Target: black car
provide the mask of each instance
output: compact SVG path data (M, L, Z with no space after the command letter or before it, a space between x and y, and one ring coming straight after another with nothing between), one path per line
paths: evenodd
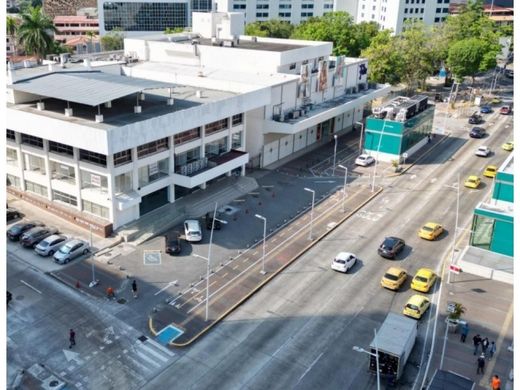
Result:
M483 138L486 134L486 132L484 128L479 127L476 127L472 128L469 134L470 137L473 138Z
M214 230L220 230L221 228L221 222L220 222L218 214L217 215L214 222L214 227L213 224L213 218L211 213L207 213L205 217L206 224L206 228L209 230L211 230L213 225Z
M58 232L56 228L41 226L37 226L27 231L21 235L20 239L20 243L22 246L31 248L36 246L39 242L52 235Z
M13 208L7 208L6 211L6 216L7 222L11 221L11 220L20 218L20 213L17 209Z
M8 290L7 292L7 305L9 305L9 304L12 299L12 292L11 294Z
M475 113L471 116L470 116L468 120L469 124L479 124L483 123L483 119L482 116L476 113Z
M181 235L176 233L175 238L169 239L166 236L166 253L173 256L173 255L177 255L181 253L182 249L181 239Z
M19 240L20 236L27 231L37 226L44 226L44 224L38 221L27 221L29 222L24 222L18 223L14 225L7 230L7 235L10 240L15 241Z
M388 258L395 258L397 254L403 250L405 246L405 242L403 239L395 237L386 237L383 242L378 249L378 254L383 257Z

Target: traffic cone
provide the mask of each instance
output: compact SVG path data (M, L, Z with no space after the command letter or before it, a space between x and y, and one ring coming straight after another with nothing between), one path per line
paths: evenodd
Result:
M80 283L78 279L76 282L76 286L75 284L76 288L80 289L78 288L80 288Z

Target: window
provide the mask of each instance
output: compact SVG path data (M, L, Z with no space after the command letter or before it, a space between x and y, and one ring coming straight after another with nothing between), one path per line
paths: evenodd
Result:
M81 149L80 150L80 155L79 159L82 161L90 162L91 163L105 167L106 167L106 155L101 154Z
M444 4L449 4L450 0L444 0Z
M291 63L293 64L290 64L289 70L293 70L296 69L296 63Z
M281 12L277 15L279 15L279 17L285 18L289 18L291 17L291 13L289 12Z
M23 154L24 160L24 169L30 171L39 173L43 175L46 175L45 162L44 158L25 153Z
M292 7L292 5L290 4L280 4L279 7L279 9L291 9Z
M421 8L420 11L420 13L424 13L424 8Z
M415 13L419 13L419 8L415 8Z
M257 4L256 7L257 10L268 9L269 9L269 5L267 4Z
M43 139L41 138L32 136L25 134L22 133L22 144L27 144L38 148L43 149Z
M145 186L155 181L168 176L169 172L169 159L165 157L165 159L155 162L143 167L139 168L138 173L139 187Z
M209 158L218 156L228 151L228 137L225 137L220 139L206 144L205 147L205 157Z
M245 10L246 8L246 4L234 4L233 7L234 10Z
M190 130L185 131L174 135L174 144L177 145L197 139L199 139L201 135L201 127L197 127Z
M435 23L439 23L440 22L440 18L439 17L435 17L434 20Z
M363 18L364 17L364 13L361 13L361 17Z
M372 6L372 10L375 11L376 10L376 6Z
M91 201L82 200L82 207L83 211L90 213L105 219L109 219L109 209L106 207L90 202Z
M113 158L115 167L122 165L123 165L132 161L132 156L131 149L129 149L116 153L114 153Z
M373 13L371 16L371 19L375 19L375 15Z
M61 192L62 191L53 190L52 192L53 200L57 201L73 206L77 206L77 198L74 196Z
M115 176L115 194L124 193L131 191L133 187L132 182L133 182L132 177L132 172L129 172Z
M409 4L409 0L405 0L405 3L408 4Z
M49 151L70 156L73 156L73 147L71 146L52 141L49 141Z
M324 4L324 9L333 9L333 4Z
M6 161L8 165L18 166L17 150L9 148L6 148Z
M81 177L81 189L85 189L89 188L99 190L99 192L108 193L108 181L106 176L98 175L100 174L93 173L86 171L82 170L80 171Z
M51 179L60 180L66 182L70 184L75 185L76 181L75 176L75 170L73 166L66 165L55 161L50 160Z
M7 139L15 141L15 132L13 130L7 129L6 133L6 137Z
M228 128L228 118L226 118L221 120L210 123L205 126L205 134L208 135Z
M494 219L480 215L475 215L473 221L473 225L471 237L471 245L481 248L489 250L491 246L495 221Z
M437 0L437 4L442 4L443 0Z
M261 13L257 12L256 15L257 18L266 18L268 17L268 13L267 12Z
M441 13L442 11L442 9L440 8L436 8L436 13Z
M365 4L363 4L362 7L362 9L365 9Z
M242 124L243 122L243 114L241 113L232 116L232 126L236 126ZM296 66L294 63L294 67Z
M19 177L13 175L7 174L7 186L12 186L17 188L21 188L21 185L20 178L17 178Z
M26 190L34 193L44 197L47 197L48 192L46 187L26 180L25 182Z
M185 152L181 153L175 155L175 169L176 169L182 166L198 160L200 159L200 147L196 147Z
M443 10L443 13L448 13L449 12L449 8L443 8L442 12Z
M302 12L301 15L301 17L311 17L313 16L313 12Z
M168 138L164 138L159 140L153 141L137 147L137 154L138 158L146 157L146 156L168 150Z
M234 133L233 133L231 137L232 144L231 147L233 149L237 149L242 147L242 131Z
M302 9L312 9L314 8L314 4L302 4Z

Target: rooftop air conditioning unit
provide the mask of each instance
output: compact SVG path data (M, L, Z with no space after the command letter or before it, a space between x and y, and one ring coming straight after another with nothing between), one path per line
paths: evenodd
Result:
M299 118L300 114L300 110L294 110L292 113L292 118L295 119Z
M234 43L233 41L229 41L227 40L223 42L223 46L226 47L234 47Z
M257 42L258 40L258 38L256 36L252 36L251 39L252 42Z

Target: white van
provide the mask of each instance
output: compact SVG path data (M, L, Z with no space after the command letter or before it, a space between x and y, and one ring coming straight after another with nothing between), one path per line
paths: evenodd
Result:
M202 240L202 233L201 226L198 220L186 220L184 223L185 237L186 241L193 242L198 242Z

